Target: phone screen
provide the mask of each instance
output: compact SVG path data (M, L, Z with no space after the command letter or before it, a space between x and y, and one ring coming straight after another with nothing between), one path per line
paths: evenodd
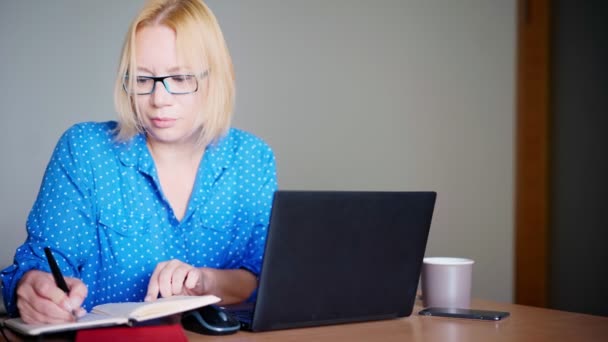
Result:
M447 317L462 318L475 319L497 321L509 316L509 312L499 311L486 310L470 309L448 308L440 308L433 307L424 309L419 312L420 315L429 316L436 316Z

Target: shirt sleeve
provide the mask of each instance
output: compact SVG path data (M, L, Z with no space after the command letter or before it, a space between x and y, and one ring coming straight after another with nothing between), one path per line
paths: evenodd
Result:
M262 168L261 182L254 201L256 204L254 212L254 226L248 241L245 255L243 256L242 263L239 268L246 269L253 273L256 277L260 274L265 245L271 210L274 193L277 189L276 160L272 151L268 146L268 149L261 159Z
M16 251L13 263L1 272L3 294L7 311L12 316L18 315L15 292L17 285L24 274L31 270L50 271L42 248L47 246L51 248L61 270L65 276L78 277L82 251L90 248L81 242L93 240L84 237L92 233L89 227L94 226L94 210L91 199L90 180L91 168L82 162L86 157L82 144L78 142L84 135L78 126L74 126L61 137L56 146L45 172L37 198L29 214L26 225L27 231L27 239Z

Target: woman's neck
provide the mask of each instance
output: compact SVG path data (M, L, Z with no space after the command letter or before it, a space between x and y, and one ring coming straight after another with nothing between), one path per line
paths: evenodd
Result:
M147 146L156 164L170 165L199 164L205 149L202 147L194 143L172 144L165 144L147 139Z
M177 220L181 221L186 213L188 204L193 190L197 172L204 153L204 148L194 144L163 144L156 141L148 140L147 144L155 164L161 189L163 193L170 205Z

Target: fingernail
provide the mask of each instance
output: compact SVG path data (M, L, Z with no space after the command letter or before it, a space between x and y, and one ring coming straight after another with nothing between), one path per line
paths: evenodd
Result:
M148 295L144 298L144 301L149 302L147 301L151 301L151 297L152 296Z
M63 302L63 305L62 305L65 310L72 313L73 311L74 313L73 306L71 304L69 300L67 300Z
M69 303L71 307L76 309L80 308L80 300L79 300L75 298L70 298L69 301Z
M76 311L76 315L79 319L80 318L86 315L87 313L87 311L82 308L78 308L80 309Z

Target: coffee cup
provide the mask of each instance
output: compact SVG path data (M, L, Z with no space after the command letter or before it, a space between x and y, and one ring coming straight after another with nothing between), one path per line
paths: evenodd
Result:
M424 308L425 307L466 308L470 308L472 280L472 268L475 261L465 258L443 257L428 257L423 260L421 276L422 298Z

